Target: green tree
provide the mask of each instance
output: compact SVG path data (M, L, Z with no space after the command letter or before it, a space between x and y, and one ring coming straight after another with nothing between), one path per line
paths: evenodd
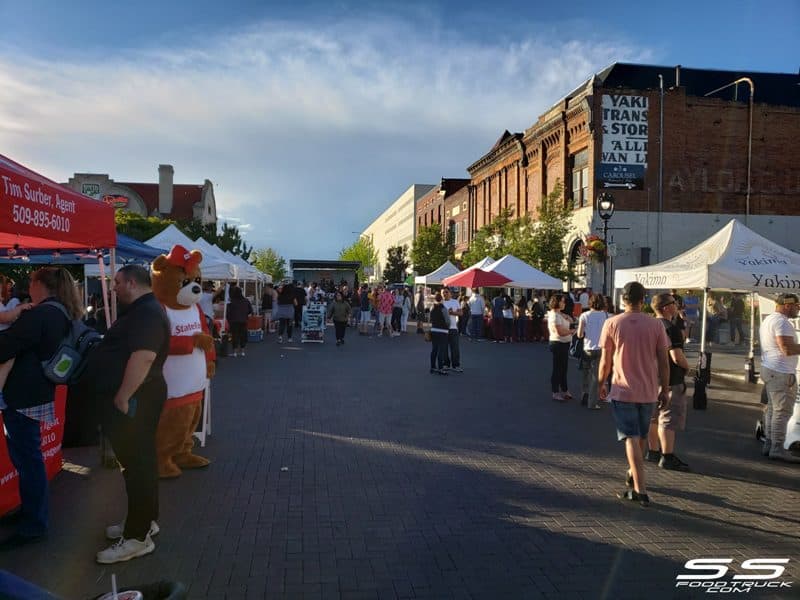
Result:
M512 211L504 208L491 222L477 231L467 251L462 257L462 261L467 265L476 263L487 256L497 259L511 252L510 245L514 238L512 231Z
M384 271L384 281L388 283L399 283L404 281L406 277L406 272L411 263L407 257L407 245L401 246L392 246L387 249L387 259Z
M426 274L432 272L446 261L454 259L454 248L453 237L448 227L448 235L443 235L440 225L433 224L419 230L413 242L410 257L416 271L420 274Z
M186 235L193 240L195 240L201 237L211 244L216 245L218 241L218 236L216 223L204 223L197 219L186 221L181 221L177 223L177 227Z
M561 184L557 183L556 188L548 195L542 199L542 203L538 210L537 221L532 224L530 239L531 254L527 260L531 264L538 269L554 277L564 280L569 279L571 275L566 258L565 241L573 228L571 220L572 212L571 208L564 203Z
M118 210L115 214L115 220L117 232L143 242L151 238L159 233L175 222L171 220L153 216L144 217L136 213L123 210Z
M273 281L277 282L287 278L286 260L272 248L266 248L253 251L250 257L250 262L261 271L272 276Z
M216 245L224 251L230 252L235 255L240 256L247 261L252 251L252 246L248 247L242 238L240 233L237 227L223 223L222 228L217 237Z
M361 236L349 246L341 250L339 254L339 260L348 261L357 261L361 263L361 267L358 270L357 274L359 282L364 282L368 279L365 275L364 268L369 267L374 268L378 263L378 256L371 239L365 236Z

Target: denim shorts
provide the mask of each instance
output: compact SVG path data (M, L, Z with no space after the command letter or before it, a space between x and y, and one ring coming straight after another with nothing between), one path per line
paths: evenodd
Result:
M617 436L619 441L632 437L646 438L648 434L653 411L656 405L655 403L644 403L624 402L612 400L612 411L617 431Z

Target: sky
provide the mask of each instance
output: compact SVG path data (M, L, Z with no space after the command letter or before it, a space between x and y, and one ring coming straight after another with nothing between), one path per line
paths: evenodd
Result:
M219 219L239 227L247 243L257 248L271 247L286 258L332 259L412 184L436 184L443 178L468 178L467 167L486 153L504 130L524 131L549 107L593 74L613 62L791 73L800 69L800 3L796 0L644 3L640 2L437 1L433 2L272 2L248 0L139 0L135 2L0 0L0 152L62 183L76 172L106 173L116 181L158 182L158 164L172 164L176 184L213 182Z

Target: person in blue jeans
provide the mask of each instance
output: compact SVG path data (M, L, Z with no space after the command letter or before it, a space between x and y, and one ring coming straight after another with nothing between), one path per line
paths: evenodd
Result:
M70 328L70 322L55 302L60 303L74 320L83 315L83 307L72 277L65 269L58 267L43 267L31 274L29 294L35 306L22 314L0 337L0 363L15 359L0 399L6 433L6 441L11 461L18 472L21 509L16 517L17 525L16 532L0 543L0 551L7 551L40 540L47 534L49 522L48 484L44 460L41 450L41 423L55 423L55 385L45 377L42 365L42 357L52 357Z

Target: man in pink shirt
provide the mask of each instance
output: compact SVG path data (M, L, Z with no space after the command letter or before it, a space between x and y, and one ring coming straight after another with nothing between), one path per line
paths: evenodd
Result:
M388 335L392 335L391 322L392 311L394 304L394 297L390 291L386 288L382 286L378 299L378 331L377 335L381 335L385 327Z
M623 290L624 313L608 319L603 326L599 344L602 350L599 368L599 395L601 399L610 398L619 441L624 441L629 468L626 478L626 485L631 488L619 494L618 498L639 502L642 507L650 503L646 490L643 455L646 447L651 417L656 404L661 407L669 405L669 364L668 353L670 342L663 326L654 318L641 312L645 295L645 288L639 282L629 282ZM606 390L606 380L613 367L611 391Z

